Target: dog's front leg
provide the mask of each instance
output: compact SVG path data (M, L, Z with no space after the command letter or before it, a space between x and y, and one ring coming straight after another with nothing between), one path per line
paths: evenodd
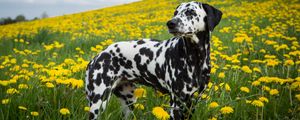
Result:
M178 120L191 119L192 113L193 111L191 105L192 105L191 102L192 104L191 96L186 95L182 96L184 94L181 94L181 96L178 96L174 94L172 94L171 96L170 107L171 105L170 116L171 120Z
M179 120L183 119L182 111L180 105L181 107L181 103L180 101L177 97L177 96L173 94L171 95L170 106L171 106L170 113L170 120Z

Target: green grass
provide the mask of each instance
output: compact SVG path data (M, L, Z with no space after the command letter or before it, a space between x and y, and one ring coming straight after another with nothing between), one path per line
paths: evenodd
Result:
M213 87L218 86L219 90L210 89L205 92L210 98L208 99L203 99L197 104L195 114L194 112L192 120L203 120L215 117L228 120L235 119L241 119L245 120L254 119L299 119L299 101L294 96L299 93L299 89L294 90L290 90L291 83L280 84L276 83L261 83L271 88L279 90L279 95L274 96L270 95L259 87L251 86L252 82L263 76L273 76L286 79L299 77L299 64L287 67L282 64L287 59L284 55L292 50L284 50L276 51L273 46L265 44L261 39L273 40L281 44L285 44L292 46L291 41L283 40L280 38L272 38L265 35L259 36L249 31L253 23L263 29L275 23L267 18L259 17L246 21L242 18L236 17L230 17L224 18L212 34L222 41L222 47L227 46L227 49L220 50L212 44L213 53L217 51L223 54L230 56L239 53L237 50L249 50L251 45L247 43L240 44L232 42L236 34L245 29L247 34L253 38L254 51L252 51L248 54L243 54L237 59L241 61L237 66L242 66L246 65L252 68L257 67L261 69L261 73L254 72L250 75L239 70L229 68L224 70L225 65L234 65L230 61L222 59L220 55L216 55L217 60L213 61L217 65L221 67L210 77L213 83ZM54 62L58 65L64 63L65 59L70 58L76 61L79 57L87 61L91 60L97 53L91 51L91 47L94 47L101 42L115 36L114 42L129 40L129 32L123 36L113 32L103 36L91 34L87 37L83 36L74 38L73 33L54 32L49 28L45 27L40 29L37 34L23 35L18 35L12 38L4 37L0 39L0 61L2 66L6 58L5 57L9 56L9 61L13 58L17 59L17 64L4 65L5 67L0 69L0 80L9 80L16 76L24 75L21 70L33 71L35 73L27 80L21 77L17 82L6 86L0 85L0 101L9 97L10 101L8 104L0 104L0 120L20 120L27 119L50 120L56 119L65 120L69 119L74 120L87 119L89 114L82 109L88 105L83 87L74 89L67 85L58 84L54 82L55 88L47 88L43 82L39 79L41 75L49 77L42 69L33 69L33 64L29 63L29 67L14 71L10 70L17 65L21 66L24 62L23 60L28 60L39 64L48 69L55 69L55 67L47 66L50 62ZM134 110L129 119L146 120L151 120L155 119L151 112L153 107L168 103L168 97L157 97L153 89L143 86L147 91L147 97L139 99L137 103L141 103L145 106L145 110ZM112 96L106 110L101 117L101 120L113 120L124 119L122 115L122 109L118 100L115 96ZM251 60L257 59L264 60L266 54L275 55L282 63L274 67L269 67L264 64L257 64L251 63ZM268 98L269 102L264 104L262 108L256 107L250 104L246 104L245 100L254 100L263 95ZM171 37L166 27L158 33L150 35L151 38L163 40ZM284 33L285 36L295 37L299 39L300 35L296 28L289 26ZM65 44L63 48L57 48L47 51L43 46L44 44L49 45L55 41ZM74 78L84 80L85 68L73 73L69 76L61 76L63 77ZM35 55L23 55L13 52L14 48L21 50L41 51ZM231 106L234 110L233 114L223 115L218 111L225 106ZM217 4L217 8L227 8L234 4L243 4L239 1L228 4ZM68 108L72 114L64 116L59 113L60 108ZM15 88L21 93L10 95L5 92L10 88ZM220 106L214 109L208 108L209 104L213 101L218 102ZM220 83L226 83L231 87L231 91L229 92L219 85ZM228 33L223 33L218 30L229 26L233 29ZM165 26L165 22L153 22L148 26ZM18 89L18 84L25 84L29 85L29 89ZM245 93L239 90L243 86L250 88L250 93ZM30 115L31 110L39 112L39 116L34 117ZM16 39L23 39L30 44L27 44L13 41ZM225 78L218 78L219 72L225 72ZM28 109L26 111L18 109L18 106L24 106ZM299 56L290 58L296 62L300 60ZM62 68L71 70L72 65L66 65ZM84 54L80 54L75 48L80 47ZM265 54L258 52L260 49L266 49ZM115 13L111 16L116 17L123 14ZM152 11L141 11L141 13L154 12ZM280 21L280 23L287 24L285 20ZM141 31L147 27L140 26ZM138 27L134 22L129 24ZM248 58L248 61L244 61L243 58ZM147 36L144 32L141 36ZM165 110L170 109L165 106ZM52 54L57 53L56 57ZM104 48L108 45L103 45ZM80 62L75 63L80 65Z

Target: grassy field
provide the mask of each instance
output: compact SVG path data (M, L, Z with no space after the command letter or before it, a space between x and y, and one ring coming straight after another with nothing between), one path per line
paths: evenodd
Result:
M174 1L170 0L163 1L159 0L144 0L144 1L75 14L22 23L0 26L0 120L9 120L39 119L43 120L66 119L79 120L88 118L88 111L87 102L84 91L84 74L87 63L98 53L108 45L118 41L139 39L144 38L167 39L172 36L167 32L166 23L172 16L174 10L178 4L187 0ZM244 1L230 0L226 1L218 0L203 0L224 12L223 18L213 33L211 44L212 76L209 87L201 97L201 101L197 105L197 109L193 116L192 120L221 119L242 119L246 120L253 119L300 119L300 46L299 42L300 34L300 2L296 0L270 0ZM165 111L169 111L168 102L168 96L158 94L151 89L140 85L140 90L146 90L146 95L138 99L137 104L141 106L136 108L130 118L138 120L149 120L158 119L152 114L153 107L162 107ZM117 99L113 96L102 118L104 120L115 120L122 119L120 105Z

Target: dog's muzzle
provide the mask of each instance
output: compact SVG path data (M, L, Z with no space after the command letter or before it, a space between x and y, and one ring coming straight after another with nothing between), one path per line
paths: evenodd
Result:
M174 18L172 19L167 22L167 26L169 30L170 33L173 34L181 33L178 28L179 28L179 24L181 21L181 20L177 18Z

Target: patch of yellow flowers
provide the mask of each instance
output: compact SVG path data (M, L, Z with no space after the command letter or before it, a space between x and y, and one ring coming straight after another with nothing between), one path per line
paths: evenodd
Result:
M207 87L208 89L202 94L201 99L209 104L200 108L207 107L209 111L218 111L220 114L211 114L212 112L206 112L211 119L217 119L241 111L234 105L248 103L244 106L255 106L251 108L263 108L271 104L280 104L273 102L288 92L290 98L282 98L294 105L286 107L299 113L300 95L300 67L300 50L299 39L296 34L300 33L300 6L298 2L294 0L288 2L277 0L260 1L259 3L250 1L243 1L239 2L215 0L217 1L203 1L219 8L224 12L221 27L217 27L213 34L211 43L211 80ZM0 86L4 94L0 99L3 106L10 104L18 104L17 109L26 111L30 111L20 103L12 103L15 96L26 94L24 91L37 87L51 91L63 86L73 90L82 90L84 85L83 76L79 77L74 75L79 74L83 75L88 61L94 54L98 53L117 40L136 39L143 37L165 36L161 33L166 32L165 22L171 18L175 7L178 3L171 1L146 0L127 5L108 8L70 15L8 25L0 26L0 38L11 38L17 47L11 49L12 54L0 56L0 68L1 72L0 81ZM26 38L18 38L23 35L32 36L36 35L42 27L50 32L59 32L71 35L71 39L66 42L60 42L56 39L42 45L42 49L35 50L24 47L31 44L30 37ZM69 46L68 42L74 42L79 38L87 40L94 37L106 38L98 41L95 45L84 48L80 46L75 46L73 50L77 53L74 57L66 58L61 58L62 62L55 61L60 57L59 51ZM144 103L139 101L141 99L147 99L147 95L152 95L151 92L147 93L145 88L139 87L134 92L134 96L139 99L133 107L146 113ZM170 118L170 116L161 105L157 105L152 109L151 113L158 119L166 120ZM68 115L72 112L67 108L61 108L58 112L62 115ZM45 57L41 58L43 62L32 59L39 54L45 54ZM42 112L31 111L30 116L41 116ZM42 85L41 87L29 84L35 80ZM156 95L169 101L166 95ZM84 107L83 111L89 111L89 107ZM231 24L224 25L223 21ZM22 60L16 56L23 56ZM265 19L267 23L262 25ZM194 93L199 98L199 94Z

